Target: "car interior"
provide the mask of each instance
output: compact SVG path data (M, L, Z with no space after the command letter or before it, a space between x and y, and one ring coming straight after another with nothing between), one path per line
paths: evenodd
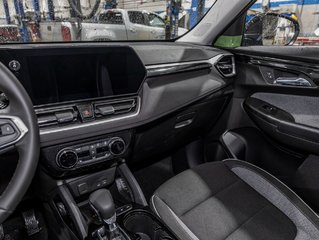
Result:
M173 40L155 41L143 41L15 43L0 44L0 240L22 239L125 240L219 240L289 239L304 240L319 239L319 107L318 89L319 83L319 48L311 46L293 46L294 37L284 46L251 45L259 41L255 29L244 36L246 12L256 2L249 0L217 0L197 25L184 35ZM226 38L240 38L240 46L225 47Z

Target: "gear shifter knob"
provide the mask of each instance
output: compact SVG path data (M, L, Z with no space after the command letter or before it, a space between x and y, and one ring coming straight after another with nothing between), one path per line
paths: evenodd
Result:
M102 219L104 225L102 229L106 231L105 232L106 239L111 240L125 240L127 239L122 233L116 222L116 214L115 205L111 194L109 190L104 189L100 189L92 193L89 198L89 202L90 204L99 215ZM99 239L105 239L103 235L105 234L103 233L102 235L99 229L96 233Z
M95 209L99 214L103 221L110 219L115 216L115 205L111 194L109 190L103 189L101 189L94 192L90 195L89 200L90 203Z

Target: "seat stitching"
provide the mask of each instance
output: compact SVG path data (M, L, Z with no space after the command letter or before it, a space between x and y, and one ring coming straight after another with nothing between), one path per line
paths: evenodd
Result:
M196 207L200 205L205 202L211 198L215 197L216 196L222 192L228 189L234 185L238 183L243 182L242 180L238 180L234 182L222 189L218 191L212 195L211 195L198 203L197 203L189 209L185 211L185 212L180 215L180 217L182 217L192 210Z

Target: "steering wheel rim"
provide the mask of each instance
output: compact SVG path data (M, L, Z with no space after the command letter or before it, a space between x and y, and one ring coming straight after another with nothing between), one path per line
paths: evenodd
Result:
M24 196L32 180L36 170L39 157L40 146L39 135L39 131L36 117L31 100L25 89L14 75L0 62L0 91L6 95L9 100L9 105L6 109L0 110L0 124L9 124L14 131L14 135L0 135L0 154L1 154L14 148L19 152L19 160L15 171L8 185L0 197L0 224L4 222L7 217L12 213Z

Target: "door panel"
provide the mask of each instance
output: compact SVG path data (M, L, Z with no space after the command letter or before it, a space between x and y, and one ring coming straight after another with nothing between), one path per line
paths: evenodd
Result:
M303 97L299 96L265 93L257 93L246 99L244 107L251 118L259 128L285 146L292 147L302 151L319 154L319 140L318 115L315 115L311 108L299 108L305 103L301 98ZM310 97L307 100L314 103L318 102L318 98Z
M246 55L241 54L237 56L237 68L238 72L235 95L244 99L244 108L247 114L262 131L278 142L285 146L291 147L300 151L319 154L319 103L318 76L319 70L317 65L300 61L292 61L271 57L266 57Z
M319 63L319 48L315 46L246 46L244 47L239 47L231 51L235 53L240 54L248 56L270 57L277 60L283 60L296 61L313 64Z
M139 11L128 11L129 25L127 30L128 36L128 40L148 40L150 37L150 32L147 26L147 21L143 12Z
M252 47L236 49L230 52L235 53L237 76L234 85L234 98L230 106L227 125L227 132L221 137L221 142L227 151L247 161L251 162L277 176L292 188L316 210L319 210L319 203L313 199L319 199L319 186L308 185L313 181L319 182L319 175L307 174L308 169L314 169L318 173L319 165L313 159L319 159L319 72L318 63L319 57L316 58L315 54L304 47ZM287 84L278 84L277 80L289 80ZM287 49L294 50L290 53ZM303 85L303 79L307 84ZM301 84L297 82L302 79ZM318 49L314 51L319 53Z
M150 33L146 26L141 24L130 24L130 26L127 31L128 33L128 40L142 40L149 39L150 37Z
M146 17L149 28L150 34L150 40L161 40L165 39L165 25L164 20L155 14L151 13L148 13Z

